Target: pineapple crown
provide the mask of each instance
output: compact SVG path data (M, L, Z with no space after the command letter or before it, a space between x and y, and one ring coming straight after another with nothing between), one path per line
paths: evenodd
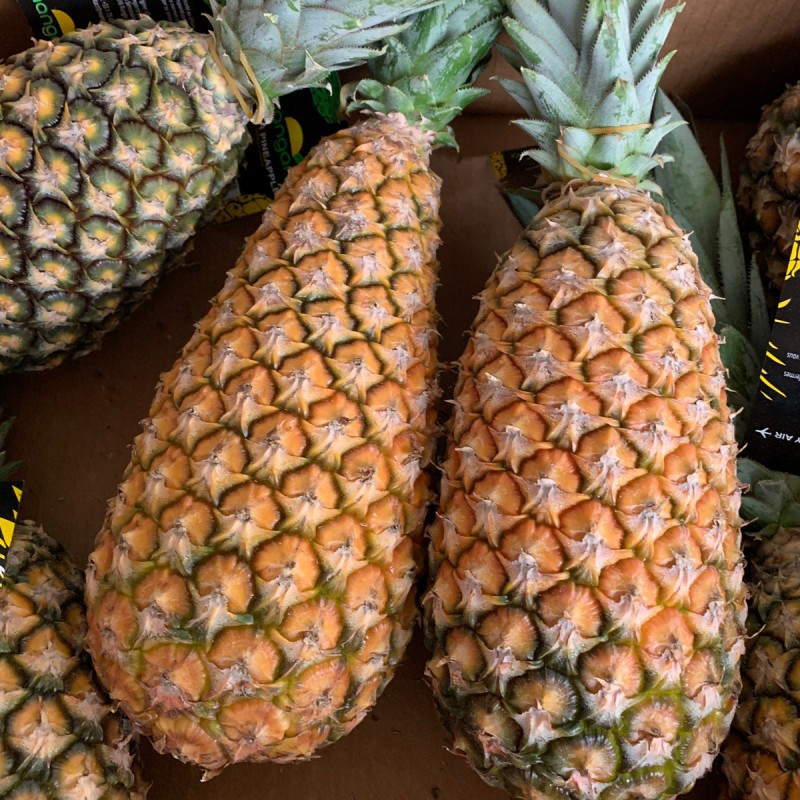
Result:
M509 17L503 22L517 49L499 48L506 59L521 74L522 82L501 78L501 83L531 118L515 122L535 140L537 148L527 152L558 180L611 177L637 181L645 188L658 190L656 185L643 179L653 168L667 159L654 154L663 137L681 123L666 115L650 122L659 81L672 55L658 56L681 5L663 11L663 0L508 0Z
M446 0L443 4L419 14L412 25L386 43L385 52L369 64L373 77L345 87L343 93L353 98L348 107L348 111L363 110L386 114L396 112L403 114L409 124L432 133L435 144L456 145L449 123L471 102L487 92L471 86L481 72L493 43L502 29L503 0Z
M439 4L444 0L210 0L212 9L213 43L211 52L253 122L271 122L279 97L300 88L327 86L329 72L357 65L384 52L374 44L405 29L402 18Z

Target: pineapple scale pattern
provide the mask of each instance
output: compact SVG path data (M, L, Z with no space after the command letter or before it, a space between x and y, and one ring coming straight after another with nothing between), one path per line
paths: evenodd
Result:
M152 291L166 264L174 262L198 224L235 175L247 142L246 117L208 52L209 36L192 32L186 25L144 20L101 23L54 41L43 41L0 67L0 372L50 367L95 348L100 338Z
M435 416L435 252L439 242L439 180L428 168L430 137L408 126L399 115L376 116L321 142L291 174L177 363L164 377L92 558L87 585L91 648L100 676L114 698L158 747L214 773L232 761L301 759L346 733L363 718L390 679L410 637L415 613L413 593L425 509Z
M486 288L461 367L438 518L431 532L432 585L425 599L430 678L459 748L487 780L526 800L641 798L664 800L688 789L709 767L730 725L738 693L744 610L734 439L709 297L685 235L646 194L628 187L572 182L552 198L496 269Z
M111 704L98 685L84 643L86 624L83 602L83 576L60 547L39 528L28 522L18 523L8 559L6 575L0 593L0 796L9 800L35 798L126 800L144 800L145 790L134 761L132 725L120 715L112 712Z
M749 581L752 591L747 630L751 637L743 664L743 688L730 735L723 750L723 768L735 797L745 800L796 800L800 795L800 754L797 738L800 689L800 628L796 611L800 605L800 550L797 528L780 528L776 534L754 546L748 557L752 574Z

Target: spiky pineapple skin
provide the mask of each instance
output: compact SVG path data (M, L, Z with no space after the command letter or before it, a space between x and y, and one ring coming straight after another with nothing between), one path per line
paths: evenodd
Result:
M773 536L753 545L752 552L748 551L749 579L751 590L747 651L742 667L743 688L730 735L723 748L723 770L729 782L732 797L747 800L795 800L800 797L800 750L797 743L799 686L796 666L800 655L800 628L797 611L800 594L800 539L796 528L782 528Z
M430 532L431 585L425 599L429 678L456 745L486 780L525 800L666 799L686 790L708 769L729 727L739 689L739 664L745 611L733 435L708 290L702 282L687 237L648 195L629 187L576 182L555 193L498 266L487 284L460 368L437 519Z
M0 372L48 368L98 347L101 337L152 292L165 268L177 262L195 228L211 211L236 172L248 141L245 115L209 53L209 36L193 32L183 24L143 20L101 23L53 41L42 41L0 67Z
M146 791L134 759L134 733L131 724L115 711L97 682L84 643L86 625L83 601L83 576L62 548L33 523L19 522L8 555L6 575L0 590L0 787L1 798L92 798L98 800L143 800Z
M771 284L778 289L782 287L791 253L800 212L800 135L797 128L800 123L800 84L788 87L779 98L763 109L757 131L748 143L739 184L738 200L749 222L751 246L758 256L760 264Z
M413 587L426 503L435 414L435 252L439 242L439 179L429 170L430 139L394 115L373 117L324 141L293 171L172 370L165 374L90 562L87 590L90 647L103 684L155 746L214 774L232 761L302 760L349 731L365 716L391 677L409 639L415 615Z

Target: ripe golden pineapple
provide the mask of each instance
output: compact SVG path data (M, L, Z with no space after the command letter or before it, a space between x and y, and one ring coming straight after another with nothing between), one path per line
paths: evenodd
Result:
M114 711L96 680L84 645L85 617L83 602L83 576L60 546L31 522L17 524L6 564L6 573L0 593L0 796L13 800L52 798L75 800L143 800L146 790L134 759L134 730L128 721Z
M676 12L656 0L571 2L511 0L506 28L518 50L506 54L525 83L505 82L531 118L518 124L537 140L532 156L560 181L547 192L544 206L489 278L460 368L438 512L430 540L431 587L425 598L429 678L456 746L487 781L525 800L665 799L688 790L709 768L730 725L737 699L744 613L736 448L710 299L687 235L647 192L657 144L677 123L664 116L650 123L657 83L669 59L656 58Z
M103 684L156 746L213 774L232 762L302 760L349 731L364 717L390 679L412 632L416 557L428 496L426 468L432 453L435 413L435 254L439 241L439 180L429 169L432 144L451 140L448 123L479 91L465 86L500 29L500 2L450 0L442 7L427 12L389 46L372 79L359 84L354 108L371 108L369 117L319 144L292 173L173 369L164 376L90 562L87 584L90 649Z
M787 88L783 94L763 110L757 131L748 144L739 186L738 199L751 225L751 245L758 255L769 281L778 289L783 285L787 265L791 256L797 222L800 217L800 162L797 129L800 118L800 83Z
M156 23L149 19L99 24L52 41L42 41L0 67L0 372L50 367L95 348L102 336L151 292L166 265L173 263L202 219L207 216L235 174L246 146L248 117L269 122L276 98L299 87L324 85L330 70L352 65L378 52L369 44L399 29L390 20L430 4L431 0L380 0L365 11L359 0L328 0L324 3L233 0L214 8L214 36L193 32L184 24Z

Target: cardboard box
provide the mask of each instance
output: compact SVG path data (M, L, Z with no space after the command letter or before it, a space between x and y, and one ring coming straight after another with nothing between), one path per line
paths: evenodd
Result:
M152 299L107 337L101 351L46 372L0 378L0 404L17 419L8 443L9 458L24 460L21 475L26 481L23 516L36 519L82 563L87 557L129 457L129 447L147 411L159 373L168 369L239 254L244 237L257 228L257 216L211 226L198 234L190 265L166 276ZM425 653L418 633L398 674L370 716L351 735L327 749L313 762L294 766L244 765L230 768L210 782L201 784L199 772L142 744L145 772L152 785L150 800L502 800L506 795L485 785L460 758L445 750L448 740L423 679ZM678 18L668 44L679 51L666 73L665 89L679 93L691 107L708 150L715 153L719 131L724 131L735 168L763 104L775 98L786 84L800 79L800 15L793 0L754 3L750 0L691 0ZM444 180L442 216L444 223L439 299L443 362L459 357L477 304L474 299L495 264L496 255L510 246L521 229L497 188L488 153L527 144L524 136L508 124L517 110L496 83L491 97L480 100L456 126L461 151L443 150L434 155L434 167ZM27 47L30 32L14 0L0 0L0 54L7 55ZM690 797L696 800L718 796L719 782L713 775L700 782ZM505 70L494 60L489 74ZM489 87L488 73L480 81Z

